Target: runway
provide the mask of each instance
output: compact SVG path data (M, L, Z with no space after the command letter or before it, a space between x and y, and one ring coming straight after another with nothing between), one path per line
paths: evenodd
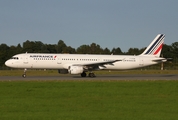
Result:
M125 74L123 75L98 75L98 76L93 78L87 77L84 78L79 76L80 75L73 75L59 76L61 75L55 76L28 76L25 78L24 78L20 76L0 76L0 81L51 81L55 80L57 81L61 81L65 80L66 81L68 80L73 81L80 80L85 81L89 80L96 81L108 81L117 80L115 81L124 80L133 80L131 81L138 80L144 80L142 81L147 80L178 80L178 74L135 74L137 75L133 74L132 75L128 74Z

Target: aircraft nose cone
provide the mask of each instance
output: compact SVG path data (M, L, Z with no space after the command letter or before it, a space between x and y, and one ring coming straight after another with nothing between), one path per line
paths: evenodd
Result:
M8 59L5 63L6 66L10 67L10 63L11 64L9 60Z

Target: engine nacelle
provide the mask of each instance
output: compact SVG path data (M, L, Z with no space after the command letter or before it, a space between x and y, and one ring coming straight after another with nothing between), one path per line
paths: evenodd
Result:
M68 69L58 69L58 73L63 74L67 74L68 73Z
M83 73L84 69L83 70L83 66L69 66L68 71L70 74L79 74Z

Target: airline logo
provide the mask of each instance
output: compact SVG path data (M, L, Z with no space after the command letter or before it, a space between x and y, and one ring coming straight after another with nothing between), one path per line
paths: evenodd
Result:
M50 59L54 58L54 59L58 56L54 55L56 56L50 55L30 55L31 58L52 58Z
M163 34L161 34L157 36L153 42L149 47L147 51L146 50L145 55L157 55L159 52L160 54L160 52L162 49L164 41L165 35Z

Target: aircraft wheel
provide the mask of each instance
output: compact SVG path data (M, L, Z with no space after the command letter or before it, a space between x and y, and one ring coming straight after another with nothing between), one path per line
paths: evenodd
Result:
M86 73L84 71L82 74L81 72L81 77L86 77Z
M26 78L26 73L27 69L25 67L24 72L25 73L21 76L24 78Z
M87 76L92 77L96 77L94 73L89 73L89 75Z
M23 74L22 77L25 78L26 78L26 74Z

